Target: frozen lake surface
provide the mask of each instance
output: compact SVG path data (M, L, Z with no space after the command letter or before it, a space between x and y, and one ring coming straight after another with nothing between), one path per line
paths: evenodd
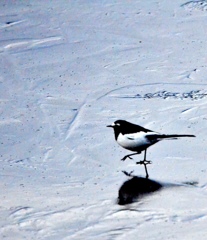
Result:
M207 1L187 1L183 0L167 1L143 1L139 0L103 1L42 1L1 1L0 28L0 157L1 164L0 199L0 239L27 239L62 240L97 239L105 240L140 239L168 239L205 240L207 233L207 180L206 176L207 162L206 158L207 104L207 48L206 41ZM197 138L188 138L161 142L148 149L147 157L152 163L148 168L150 178L148 184L158 184L162 187L140 196L137 192L145 175L143 166L136 165L136 161L143 159L143 154L135 156L133 160L120 161L121 158L130 152L120 147L115 141L112 130L105 127L118 119L124 119L161 133L172 134L194 134ZM133 203L123 205L117 204L121 188L125 197L132 193ZM122 171L132 172L135 178L124 175Z

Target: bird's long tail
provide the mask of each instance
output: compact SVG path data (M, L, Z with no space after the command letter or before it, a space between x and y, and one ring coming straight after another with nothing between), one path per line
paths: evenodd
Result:
M195 137L195 135L185 134L168 134L170 135L166 134L150 134L152 135L147 135L146 138L153 142L155 141L155 142L165 139L176 139L182 137Z
M171 139L174 138L174 139L182 137L197 137L195 135L185 134L168 134L170 135L164 134L160 134L162 135L158 135L158 138L163 139L167 139L167 138Z

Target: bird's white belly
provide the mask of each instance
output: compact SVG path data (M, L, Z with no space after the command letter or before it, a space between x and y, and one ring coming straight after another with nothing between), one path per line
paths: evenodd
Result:
M141 132L133 134L126 134L124 135L120 133L117 139L118 144L122 146L122 147L132 151L141 151L145 149L151 145L152 143L145 137L147 133Z

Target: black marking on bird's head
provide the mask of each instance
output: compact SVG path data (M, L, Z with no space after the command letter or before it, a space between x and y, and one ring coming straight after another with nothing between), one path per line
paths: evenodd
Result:
M123 130L127 124L128 122L124 120L119 120L115 121L113 124L106 126L108 127L112 127L114 130L115 138L117 141L118 136Z
M106 126L109 127L116 128L119 127L117 128L122 127L128 123L127 121L123 120L118 120L116 121L111 125Z
M124 120L117 120L114 122L115 126L122 127L130 124L130 123Z

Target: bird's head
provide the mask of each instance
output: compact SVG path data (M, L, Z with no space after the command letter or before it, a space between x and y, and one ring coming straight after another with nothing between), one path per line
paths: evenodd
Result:
M120 132L121 133L123 128L124 128L127 123L125 120L119 120L115 121L113 124L106 126L109 127L113 128L115 136L116 141Z
M109 127L110 127L114 129L115 130L121 129L123 127L127 124L127 121L123 120L119 120L115 121L113 124L106 126Z

